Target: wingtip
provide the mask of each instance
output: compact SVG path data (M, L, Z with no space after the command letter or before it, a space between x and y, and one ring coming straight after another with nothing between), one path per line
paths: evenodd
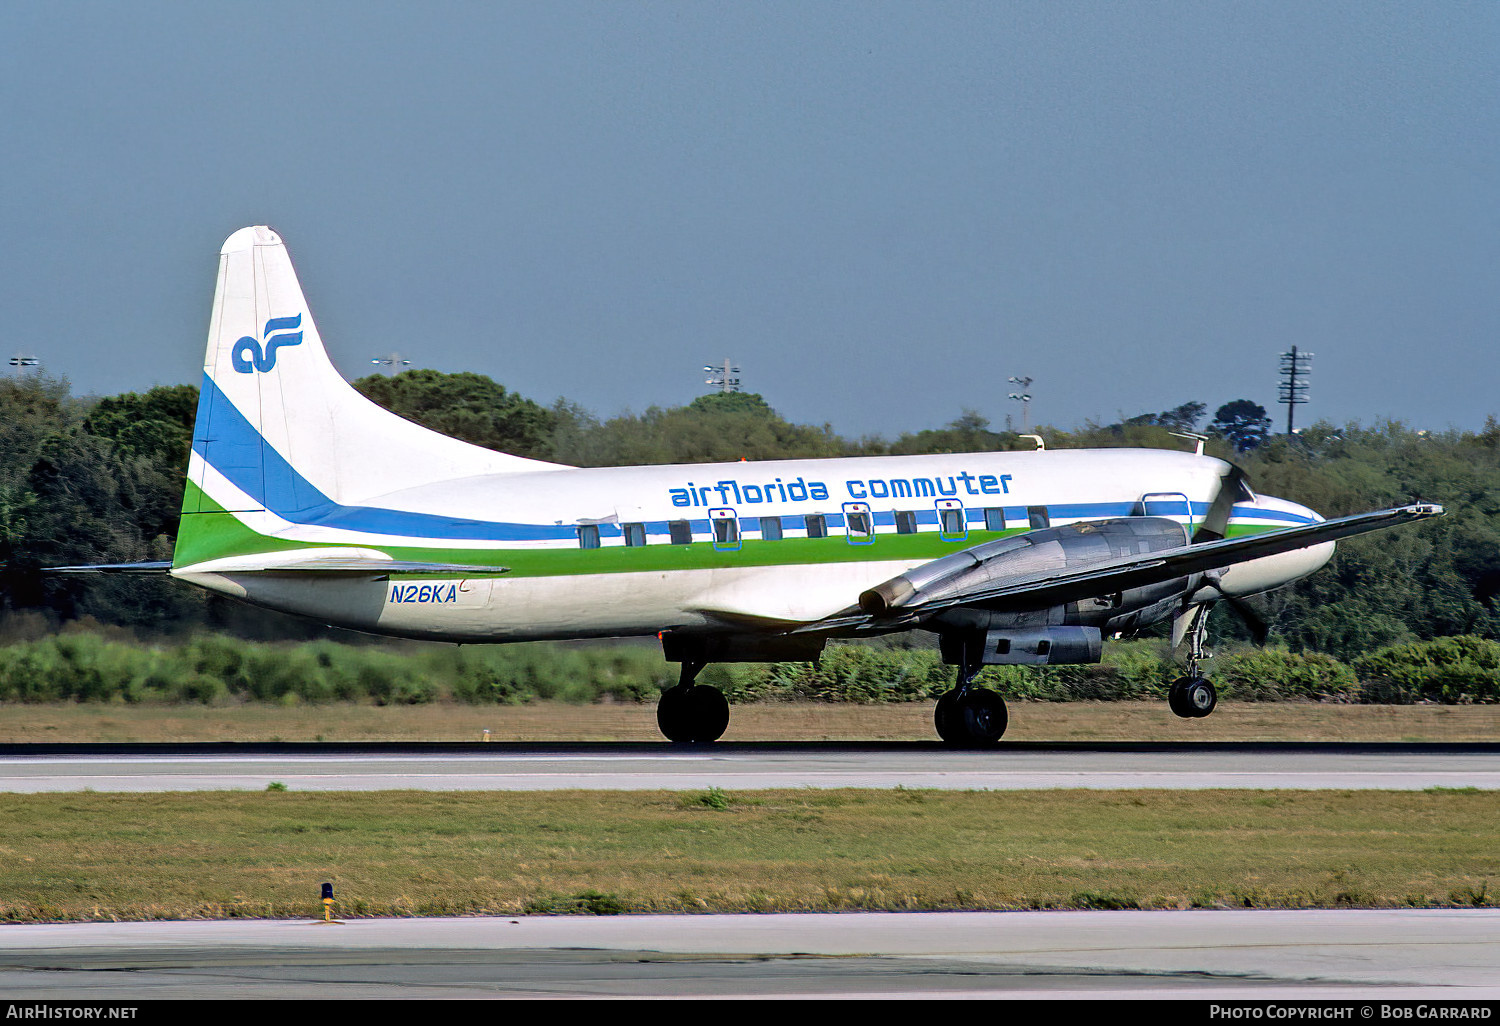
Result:
M258 246L277 245L281 244L281 239L273 230L266 226L250 226L240 229L229 236L221 249L221 254L227 254L246 251Z

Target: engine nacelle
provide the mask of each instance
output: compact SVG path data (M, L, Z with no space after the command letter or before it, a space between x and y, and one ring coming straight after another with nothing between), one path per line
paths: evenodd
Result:
M960 665L971 663L975 655L983 665L1049 665L1099 663L1102 657L1102 631L1094 627L1061 626L1043 628L988 631L981 636L948 634L940 636L940 649L945 663ZM978 651L974 651L975 645L983 645Z
M1051 574L1084 568L1110 559L1138 555L1180 547L1188 543L1187 527L1173 520L1155 517L1129 517L1037 530L1011 538L980 544L920 566L861 594L859 604L870 615L889 615L939 600L961 600L965 595L1008 583L1042 579ZM1175 581L1093 599L1099 615L1087 618L1101 623L1182 590L1185 584Z
M669 662L758 662L815 661L820 658L826 639L816 635L768 635L709 633L693 633L676 630L663 632L660 636L664 658Z

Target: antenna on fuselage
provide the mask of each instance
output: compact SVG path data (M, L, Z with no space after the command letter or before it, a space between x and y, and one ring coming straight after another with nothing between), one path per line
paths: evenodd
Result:
M1190 432L1181 432L1173 431L1169 433L1176 437L1183 438L1195 442L1195 454L1200 456L1204 455L1204 448L1207 437L1206 435Z

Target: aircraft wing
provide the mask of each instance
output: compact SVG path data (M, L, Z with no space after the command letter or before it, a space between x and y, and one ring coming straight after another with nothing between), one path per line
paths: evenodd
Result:
M1135 556L1111 559L1073 570L1055 571L995 581L973 589L924 599L920 592L893 609L874 615L852 606L826 619L797 628L797 632L849 629L879 629L916 623L941 610L961 606L974 606L992 610L1017 611L1040 609L1229 567L1238 563L1329 542L1442 514L1442 507L1434 504L1416 504L1333 519L1246 537L1189 544Z
M1019 609L1040 608L1163 582L1264 557L1337 540L1441 514L1442 506L1422 504L1365 513L1246 537L1193 544L1129 559L1112 560L1079 570L1003 583L960 596L951 596L917 608L924 610L978 604L994 609Z

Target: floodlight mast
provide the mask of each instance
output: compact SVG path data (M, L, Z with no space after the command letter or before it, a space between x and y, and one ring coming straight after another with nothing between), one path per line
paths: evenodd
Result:
M384 357L372 358L370 362L374 365L380 366L389 374L397 373L397 368L410 366L411 361L402 359L399 353L394 352Z
M1022 403L1023 417L1023 432L1029 430L1029 403L1032 397L1028 390L1033 380L1030 376L1013 376L1008 379L1010 383L1020 386L1021 391L1009 393L1008 398Z
M1282 379L1280 383L1278 401L1287 406L1287 436L1294 435L1294 412L1297 405L1302 405L1308 402L1309 382L1313 353L1298 350L1294 345L1291 350L1281 355L1281 371Z
M716 366L710 365L704 366L703 370L711 376L706 379L705 384L718 388L721 392L730 393L740 391L741 381L739 377L741 368L733 365L727 356L721 365Z

